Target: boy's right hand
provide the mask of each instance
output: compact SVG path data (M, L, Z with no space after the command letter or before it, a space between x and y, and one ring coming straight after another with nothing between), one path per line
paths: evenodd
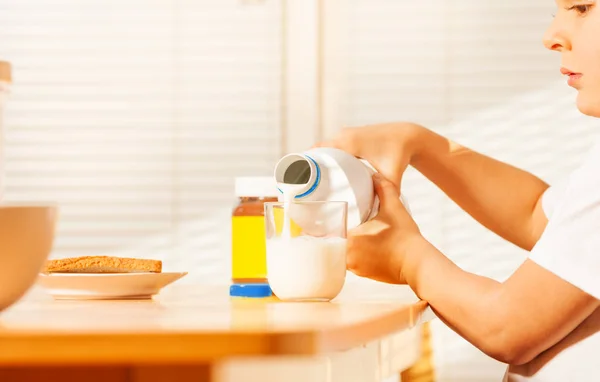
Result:
M333 140L320 143L316 147L329 147L341 149L359 158L367 160L380 173L400 188L402 176L412 157L415 153L419 132L425 129L421 126L410 123L390 123L343 129Z

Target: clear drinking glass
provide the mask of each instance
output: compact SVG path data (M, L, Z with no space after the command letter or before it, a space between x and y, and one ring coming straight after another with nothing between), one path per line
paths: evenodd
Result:
M346 239L348 206L347 202L324 201L316 202L265 203L266 243L267 247L267 275L270 286L276 296L283 300L310 301L328 301L336 297L344 285L346 273Z

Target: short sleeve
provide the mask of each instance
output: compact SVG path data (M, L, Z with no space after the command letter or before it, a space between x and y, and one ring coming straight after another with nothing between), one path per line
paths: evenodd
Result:
M541 238L531 252L530 259L546 269L591 295L600 299L600 147L595 146L582 165L569 178L563 190L557 189L545 196L542 201L545 213L549 218L549 222Z
M551 218L558 204L565 195L568 184L569 178L565 178L560 181L554 184L545 191L542 197L542 208L546 217L549 219Z

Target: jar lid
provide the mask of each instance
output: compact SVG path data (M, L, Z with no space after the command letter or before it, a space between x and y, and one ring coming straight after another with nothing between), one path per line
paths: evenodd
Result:
M0 81L11 82L12 82L11 70L11 66L9 62L4 61L0 61Z
M235 179L235 195L238 197L278 197L279 193L277 187L274 177L269 176L267 177L239 177Z
M233 297L261 298L269 297L272 296L272 291L268 283L260 283L258 284L232 284L230 287L230 296Z

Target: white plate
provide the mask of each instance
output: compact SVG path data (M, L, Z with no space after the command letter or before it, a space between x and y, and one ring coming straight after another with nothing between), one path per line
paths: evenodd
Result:
M41 274L38 280L38 284L44 287L48 293L56 299L104 300L109 299L149 299L166 286L185 276L187 272L169 273L134 273L112 274L91 274L63 273Z

